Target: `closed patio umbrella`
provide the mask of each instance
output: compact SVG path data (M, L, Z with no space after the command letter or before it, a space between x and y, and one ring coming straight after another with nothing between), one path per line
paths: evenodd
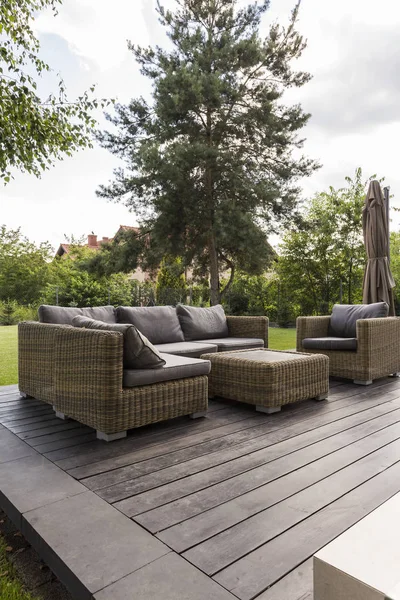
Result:
M389 254L389 234L385 203L380 185L378 181L375 180L370 182L367 194L365 200L365 204L362 217L364 240L368 260L364 275L363 290L363 303L367 304L382 301L386 302L389 306L389 315L395 315L394 306L393 293L392 289L395 285L391 272L388 258Z

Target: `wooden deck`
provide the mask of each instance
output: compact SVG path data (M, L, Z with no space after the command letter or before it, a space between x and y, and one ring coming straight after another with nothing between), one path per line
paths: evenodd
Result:
M235 597L245 600L312 600L312 557L315 552L400 490L400 379L385 378L366 388L339 381L332 381L329 400L319 403L308 401L284 407L281 413L270 415L256 413L253 407L226 401L211 401L207 418L194 421L184 418L132 431L126 439L108 444L96 440L94 431L75 422L57 420L50 406L35 400L20 400L16 386L0 387L0 423L57 466L153 535Z

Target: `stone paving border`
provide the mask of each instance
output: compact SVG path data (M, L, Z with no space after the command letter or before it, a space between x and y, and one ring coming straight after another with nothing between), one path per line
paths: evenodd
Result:
M175 600L180 597L189 600L203 600L208 597L217 600L233 600L234 596L173 551L166 545L62 470L0 424L0 506L59 579L77 600L130 600Z

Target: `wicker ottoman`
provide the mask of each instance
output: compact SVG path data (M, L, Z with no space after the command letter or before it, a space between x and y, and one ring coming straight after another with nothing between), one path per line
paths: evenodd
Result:
M310 398L322 400L327 398L329 389L329 359L323 355L271 350L266 349L249 350L206 354L200 357L211 361L211 372L209 376L209 397L218 396L255 405L257 410L262 412L271 413L279 411L282 405Z

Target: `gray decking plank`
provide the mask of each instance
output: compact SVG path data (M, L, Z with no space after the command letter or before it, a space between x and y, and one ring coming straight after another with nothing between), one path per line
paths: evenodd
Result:
M32 424L39 424L39 428L43 422L43 426L48 421L54 420L56 419L54 411L51 411L43 415L38 415L33 417L29 417L19 420L15 422L7 423L7 427L14 432L14 428L24 427L28 426ZM59 421L59 419L56 420Z
M210 431L212 437L213 431L230 424L229 409L223 413L228 415L225 421L215 421L215 413L210 414L205 422L189 423L185 427L173 428L173 421L169 422L171 428L158 434L150 435L146 428L135 430L130 437L121 444L115 442L112 449L106 448L101 444L94 444L81 448L74 448L67 452L56 453L49 455L50 459L60 464L61 467L69 470L81 466L93 464L114 457L118 457L126 453L131 445L132 450L152 444L157 445L167 441L173 442L184 437L189 437L203 431ZM297 403L284 406L280 418L297 420L299 411L307 418L311 418L310 413L323 410L337 410L338 406L328 402L322 407L313 402L304 402L299 410ZM370 390L365 391L364 387L356 387L356 393L351 395L350 402L360 402L369 397L375 392L373 383ZM396 389L395 380L389 379L382 380L382 385L387 385L390 390ZM255 413L250 413L250 418L256 419Z
M36 437L26 440L28 444L35 448L40 446L44 444L55 442L61 442L73 438L75 439L75 444L80 444L79 438L91 433L93 438L94 431L92 428L88 427L82 425L82 426L72 429L73 428L54 432L47 435L43 435L39 437Z
M287 455L283 447L271 456L271 461L259 467L185 498L138 516L134 519L154 533L175 525L160 536L169 541L174 549L181 551L202 541L234 525L238 522L285 498L285 494L291 494L314 483L323 477L373 451L373 446L378 447L395 439L400 431L400 411L396 411L394 418L390 419L392 413L317 442ZM322 471L316 472L319 464L323 465ZM279 483L272 485L268 483L279 479ZM207 511L203 516L202 509Z
M295 430L296 435L290 436L291 431L286 431L286 436L280 432L275 432L231 449L209 455L123 483L101 489L97 488L99 495L112 502L117 502L119 498L127 498L136 494L140 494L130 501L118 504L118 508L130 516L136 515L163 505L250 470L341 432L385 414L393 412L400 407L400 398L389 407L386 403L364 412L363 416L354 415L323 425L317 425L313 428L303 431ZM81 480L90 488L94 478ZM165 518L172 513L166 508ZM187 504L184 500L185 510L189 510Z
M329 505L255 551L244 557L214 577L219 582L242 600L250 600L258 595L298 565L307 559L329 542L399 491L400 469L400 462L392 466Z
M197 558L201 569L207 561L204 556L210 551L210 559L216 559L213 565L207 564L206 572L216 572L267 541L268 528L265 524L265 517L269 518L284 514L287 506L293 508L300 497L308 498L308 508L295 508L305 514L315 512L321 508L312 507L314 499L328 503L328 490L341 496L348 491L343 483L352 484L346 473L356 472L355 483L365 463L370 470L379 456L385 456L390 448L397 449L395 443L400 437L400 424L398 423L362 440L324 457L313 463L312 467L306 466L274 480L252 492L245 494L206 513L160 533L158 537L175 550L181 552L195 545L187 554L197 565ZM225 554L219 550L233 540L240 541L240 545ZM280 518L275 520L271 527L277 527ZM205 517L209 515L211 519L206 524ZM220 515L223 520L220 524L217 520ZM237 557L231 560L231 556L237 552ZM367 456L375 452L376 458ZM262 529L255 532L258 525ZM338 488L332 489L333 484ZM258 543L260 536L263 540ZM246 552L245 545L249 546Z
M24 414L20 413L15 414L8 413L8 415L1 415L0 422L5 425L10 424L15 424L20 423L26 419L32 417L36 417L51 414L54 416L54 412L52 408L48 405L44 405L44 407L37 407L37 410L33 409L24 411Z
M91 433L87 433L82 435L75 435L67 439L63 439L56 441L51 442L43 443L37 446L35 446L35 450L43 454L55 450L66 448L87 442L90 442L96 439L96 434L93 430Z
M48 457L79 479L88 477L157 457L161 455L165 463L174 458L165 459L165 453L169 453L187 448L186 460L211 452L216 447L218 451L246 440L252 437L260 436L275 430L284 429L286 430L291 423L301 423L308 422L309 428L313 427L312 419L321 419L334 420L342 417L343 404L316 403L313 401L314 409L303 414L303 418L299 418L299 414L285 413L279 414L272 417L264 415L254 423L252 420L236 423L176 440L174 444L170 443L155 445L111 458L107 458L78 467L70 466L82 462L82 457L73 457L72 459L56 460L50 454ZM393 390L384 394L378 390L374 391L369 397L361 394L356 402L352 399L342 401L345 406L351 405L346 410L355 413L359 411L358 405L361 401L364 409L372 405L388 402L393 398L400 397L400 388L394 388ZM140 474L134 466L133 471L136 475ZM330 411L335 413L333 418L329 416ZM181 452L181 456L185 456L185 452ZM123 475L125 480L130 478Z
M308 559L286 575L274 585L259 595L256 600L313 600L313 559Z
M219 419L215 418L215 412L203 419L193 420L186 417L186 427L174 427L174 421L169 422L170 428L160 433L145 435L141 428L133 430L124 443L116 442L112 444L112 448L106 447L102 443L94 444L84 448L77 448L67 452L54 453L49 458L55 462L59 462L62 468L69 469L92 464L111 458L118 458L129 452L135 453L143 448L165 446L170 447L172 443L179 443L184 444L187 439L203 433L211 437L216 435L212 432L222 430L226 427L243 428L245 423L250 420L254 423L262 421L262 415L254 412L240 415L235 414L230 415L228 410L224 411L224 416ZM185 445L191 446L190 439Z
M24 424L12 425L8 425L8 427L13 433L18 434L26 432L34 431L40 429L45 429L45 428L60 424L60 419L56 417L54 413L50 416L46 414L43 418L32 423Z
M18 433L17 435L32 445L36 445L48 441L54 441L58 438L50 439L51 434L60 434L63 432L80 430L84 429L86 434L87 433L94 430L76 421L64 421L59 418L58 423L49 427L45 427L31 431ZM64 434L60 439L65 436Z
M348 428L391 411L399 407L399 400L392 403L384 403L365 411L363 417L358 413L336 420L325 418L324 422L305 422L270 434L261 440L261 445L254 445L250 442L246 445L248 452L242 453L244 457L241 463L235 459L235 454L229 454L225 465L212 467L212 457L218 462L220 458L225 459L224 450L212 456L209 465L210 470L200 474L188 475L185 479L175 480L151 491L156 485L155 474L122 484L114 491L112 487L102 490L98 490L98 494L105 494L109 498L115 498L117 494L143 494L136 497L123 500L115 505L129 516L157 507L207 487L213 482L213 469L217 468L218 480L222 481L266 462L265 454L271 458L278 457L280 452L287 447L293 451L318 441L324 434L324 426L327 437ZM183 510L187 518L194 515L186 512L194 510L195 505L184 500L178 510ZM249 452L261 451L261 459ZM169 474L163 471L158 476L167 478ZM243 448L234 448L231 452L239 451L239 457ZM264 448L268 448L267 453L262 452ZM279 446L282 442L286 442L285 446ZM187 463L190 472L191 463ZM303 434L308 434L304 439Z

